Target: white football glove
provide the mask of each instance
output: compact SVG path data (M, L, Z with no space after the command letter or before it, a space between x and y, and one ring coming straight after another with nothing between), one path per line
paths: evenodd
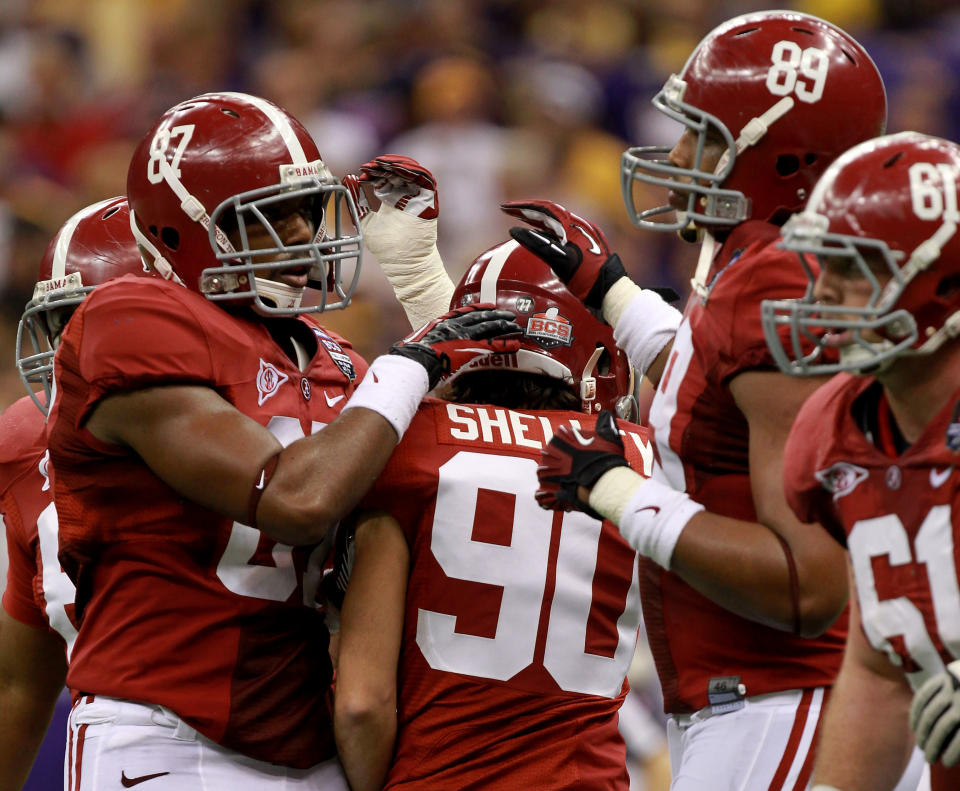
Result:
M351 174L344 177L343 183L350 190L358 209L365 245L377 258L406 314L412 328L416 328L448 311L454 286L445 270L437 248L437 220L439 209L436 181L431 173L414 159L400 155L383 155L361 166L359 176ZM370 183L381 203L376 213L372 212L360 182Z
M926 761L932 764L938 761L949 768L960 762L960 660L954 660L942 671L926 681L915 693L911 707L909 719L910 725L915 734L917 745L923 750Z

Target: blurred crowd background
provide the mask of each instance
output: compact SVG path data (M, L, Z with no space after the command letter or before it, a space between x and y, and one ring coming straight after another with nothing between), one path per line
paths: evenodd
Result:
M333 172L342 177L379 153L407 153L436 174L440 187L440 248L454 281L480 252L505 238L510 221L497 210L501 200L538 197L554 199L604 226L635 280L646 285L670 285L685 295L698 251L669 234L644 233L629 226L619 193L619 157L628 144L673 144L679 129L653 110L649 100L708 30L735 14L772 6L739 0L310 0L0 0L0 347L8 350L7 364L0 366L0 410L23 395L13 359L17 321L31 292L39 260L50 237L71 214L86 204L124 192L127 164L135 144L158 115L178 101L212 89L257 93L284 106L308 126ZM778 5L826 17L855 35L875 58L887 84L890 109L888 131L914 129L960 140L960 4L955 0L798 0ZM405 320L372 256L367 257L355 303L346 311L325 314L324 323L346 335L365 356L373 357L406 332ZM632 728L631 757L648 766L647 789L666 787L662 732L647 733L642 722ZM648 662L637 662L631 675L647 712L657 712L656 687ZM36 776L32 788L45 789L60 768L52 761L50 781Z
M673 143L677 129L650 107L650 98L708 30L730 16L770 5L736 0L324 0L2 0L0 11L0 347L13 350L17 319L32 290L37 265L48 239L74 211L92 202L124 192L127 163L135 143L159 114L176 102L205 91L228 89L256 93L283 105L309 127L332 171L341 176L381 152L405 153L421 160L440 180L440 248L454 281L480 252L505 238L510 223L497 209L503 199L541 197L559 201L604 226L638 283L673 286L684 294L696 251L667 234L637 232L628 225L618 185L619 155L627 144ZM955 0L802 0L781 5L830 18L860 39L875 58L887 83L891 110L889 130L915 129L957 139L960 135L960 98L954 74L960 70L960 10ZM347 335L364 354L374 355L405 330L404 320L372 258L367 258L356 303L347 311L325 315L325 323ZM23 394L11 360L0 368L0 409Z

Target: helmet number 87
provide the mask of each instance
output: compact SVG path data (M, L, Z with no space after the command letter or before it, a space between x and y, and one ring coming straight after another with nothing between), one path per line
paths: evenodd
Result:
M811 47L802 50L797 43L787 40L781 40L774 45L771 55L772 64L767 72L766 87L775 96L786 96L792 93L801 101L813 104L822 98L830 60L822 49ZM799 76L806 79L800 81Z
M147 165L147 178L151 184L158 184L163 181L162 164L166 162L166 152L173 138L180 138L169 164L171 173L179 180L181 174L179 168L180 161L191 138L195 128L195 124L186 124L173 127L169 129L162 127L158 130L151 142L150 149L150 155Z

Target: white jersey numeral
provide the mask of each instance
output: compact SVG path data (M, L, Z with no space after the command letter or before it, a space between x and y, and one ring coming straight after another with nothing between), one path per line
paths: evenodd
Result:
M75 586L61 567L58 557L58 519L54 503L50 502L37 518L37 526L41 560L41 579L44 597L46 604L45 612L51 628L63 638L66 644L66 656L69 661L77 634L76 629L66 613L66 607L75 603L76 591Z
M417 643L431 668L483 678L507 680L534 663L548 573L553 514L539 508L532 495L537 488L536 463L533 459L461 451L439 468L439 485L430 548L447 577L499 586L503 589L494 638L458 632L456 616L424 609L418 610ZM619 693L634 650L640 619L636 559L630 591L617 625L618 643L612 658L586 652L586 637L592 602L601 523L580 513L564 514L555 571L556 583L546 625L544 667L563 690L612 697ZM512 542L507 546L474 540L472 536L479 486L513 498Z
M179 165L195 128L194 124L186 124L169 128L163 127L159 128L150 143L150 154L147 166L147 178L151 184L160 184L164 179L162 168L162 163L166 162L166 152L174 138L180 138L169 163L170 171L178 180L181 176Z
M899 566L915 561L926 565L938 639L954 658L960 658L960 589L957 578L950 505L941 505L930 509L917 534L912 550L907 532L898 516L890 515L857 521L849 535L848 545L853 565L864 631L875 650L884 651L895 666L902 666L902 660L891 642L891 638L902 637L906 650L919 669L906 673L915 688L932 675L942 670L944 666L919 608L905 596L882 600L878 596L872 560L885 557L890 566Z
M688 320L684 318L679 327L673 343L671 355L650 409L650 425L653 429L661 464L654 466L654 478L663 476L672 488L678 491L687 491L683 461L670 445L671 425L677 413L679 391L694 354L692 331Z
M943 163L934 165L928 162L918 162L911 165L908 170L910 184L912 209L919 219L927 221L934 221L942 218L956 223L960 222L960 215L958 215L956 175L953 167Z
M813 47L803 49L793 41L783 40L774 45L771 55L772 64L768 71L766 82L767 89L776 96L786 96L792 93L801 101L813 104L822 98L829 66L829 59L823 50Z
M227 545L217 567L217 576L227 589L238 595L272 601L286 601L297 588L298 581L292 555L292 546L275 542L271 554L275 565L269 566L256 564L251 562L262 539L267 540L258 529L239 522L234 522ZM308 561L304 577L304 603L310 606L315 596L321 573L321 567L327 547L325 543L315 548ZM304 436L299 419L290 417L276 416L271 418L266 427L284 447ZM311 433L319 432L327 423L313 421Z

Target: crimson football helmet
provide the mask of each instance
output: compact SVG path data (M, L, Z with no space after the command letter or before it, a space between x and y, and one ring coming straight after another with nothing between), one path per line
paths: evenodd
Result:
M692 223L717 230L751 219L782 221L787 214L801 209L817 179L835 158L855 144L883 133L886 119L886 96L881 76L867 52L851 36L824 20L798 12L766 11L735 17L713 30L696 47L679 75L672 75L653 100L655 108L697 135L694 166L688 169L669 163L670 146L631 147L622 155L621 190L632 222L639 227L660 230L683 230ZM642 209L635 204L634 180L673 191L686 201L685 210L675 212L671 205ZM721 139L727 149L712 172L705 171L701 163L708 138Z
M593 414L609 408L625 419L635 419L636 403L633 394L633 370L626 356L616 345L611 327L598 318L567 290L545 262L512 239L485 251L471 265L457 286L451 300L451 309L478 302L493 303L499 308L514 311L516 322L524 330L518 352L480 357L461 371L488 370L519 371L543 375L561 380L572 387L580 398L582 411Z
M276 105L251 95L225 92L205 94L178 104L165 113L137 146L129 167L127 185L133 232L149 264L165 278L174 280L214 301L252 304L259 313L290 315L346 307L359 280L362 240L360 233L347 234L342 227L344 210L359 230L356 204L345 187L332 175L303 125ZM307 276L306 285L320 292L315 304L301 305L305 287L267 278L267 274ZM284 239L284 224L295 212L312 223L308 237ZM249 245L248 232L261 226L269 235L273 246L255 249Z
M49 243L41 260L33 297L28 301L19 323L16 341L17 368L23 383L35 404L46 414L50 402L53 359L61 331L75 308L94 287L112 278L127 274L145 274L145 268L130 230L129 210L126 197L116 197L89 206L74 214L60 229ZM38 384L42 387L43 400L35 389ZM28 338L33 351L27 350Z
M960 334L960 215L958 211L960 168L960 145L910 131L863 142L843 155L829 168L815 188L805 211L794 216L783 228L782 247L797 252L810 280L806 295L798 300L764 301L761 314L768 343L780 368L790 374L811 375L845 371L874 374L900 355L930 353ZM846 276L864 278L871 286L871 296L863 307L817 303L814 293L816 274L804 258L805 253L821 259L844 259ZM831 352L839 346L839 361ZM790 328L782 336L778 333L785 325Z

